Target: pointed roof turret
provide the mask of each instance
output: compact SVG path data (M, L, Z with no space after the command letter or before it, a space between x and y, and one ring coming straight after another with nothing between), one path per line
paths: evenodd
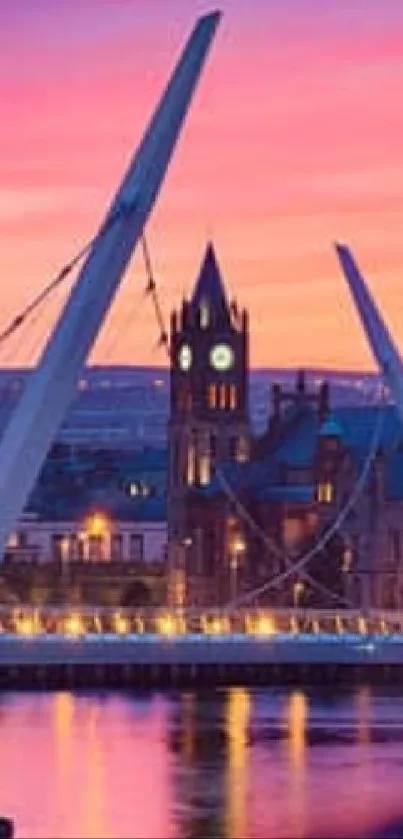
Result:
M342 438L343 434L342 429L336 419L332 416L330 416L321 425L318 433L320 437L333 437Z
M231 321L230 310L220 270L213 245L209 242L191 300L190 305L193 310L198 310L203 304L207 304L213 312L217 315L225 316L228 321Z

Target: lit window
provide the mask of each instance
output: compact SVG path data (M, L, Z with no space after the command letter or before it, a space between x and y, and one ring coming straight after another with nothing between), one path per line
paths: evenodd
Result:
M210 408L215 409L217 406L217 386L214 384L210 384L208 388L208 404Z
M234 411L237 407L237 390L236 385L232 384L230 386L230 409Z
M249 446L248 439L244 436L240 436L237 440L236 452L235 456L237 461L241 463L248 461L249 457Z
M86 529L87 533L91 536L98 537L103 537L109 532L110 528L110 523L108 519L105 514L98 512L92 515L87 519L86 524Z
M179 410L188 411L192 410L192 394L189 388L185 387L180 389L178 395L178 404Z
M188 450L187 464L186 479L186 483L190 486L194 485L195 481L195 474L196 458L195 447L194 443L190 443Z
M210 480L210 460L208 456L204 454L200 456L199 465L199 480L201 486L205 486L209 484Z
M202 301L200 308L200 328L204 329L208 328L210 323L210 310L207 301Z
M226 409L227 400L226 399L226 385L222 383L219 387L219 405L220 409Z
M296 517L286 517L283 522L283 541L286 549L290 549L297 545L301 540L304 534L303 523L301 519Z
M334 486L329 482L324 483L320 483L318 486L317 495L317 500L321 503L330 503L333 501L334 493Z
M10 535L7 543L7 547L10 548L17 548L19 544L18 534L14 532Z

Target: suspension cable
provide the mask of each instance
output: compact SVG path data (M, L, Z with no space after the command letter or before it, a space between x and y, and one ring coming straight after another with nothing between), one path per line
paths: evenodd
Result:
M306 565L326 546L332 537L340 528L362 493L371 465L377 451L384 421L384 412L385 390L382 389L380 410L369 451L363 467L349 498L334 521L312 548L294 563L258 525L241 503L219 468L216 473L222 487L227 496L236 506L242 517L267 546L285 561L287 569L279 573L262 585L244 594L227 604L227 608L231 608L258 597L270 589L276 587L297 573L303 573L307 580L334 598L346 600L309 576L305 570ZM70 274L79 263L122 215L127 215L134 210L135 204L125 204L113 212L97 233L58 273L51 281L8 325L0 334L0 345L5 342L46 299ZM146 294L150 295L160 333L158 345L164 347L170 358L170 351L168 334L152 266L150 254L144 230L140 236L147 278Z
M135 209L135 203L120 207L112 213L99 230L76 254L72 259L63 266L57 274L27 306L13 318L9 324L0 332L0 345L10 337L25 321L34 310L41 305L44 300L69 276L74 269L89 253L95 244L104 237L107 232L114 225L118 219L127 214Z
M342 526L347 517L357 502L363 490L373 461L377 452L385 416L384 406L385 400L385 389L382 387L378 418L374 431L369 451L357 480L347 501L340 511L333 523L327 529L314 546L309 550L295 563L284 571L277 574L260 586L242 595L229 603L226 608L234 608L265 593L269 590L288 580L292 576L304 570L306 565L326 546L332 537ZM227 488L232 495L232 489L227 483Z

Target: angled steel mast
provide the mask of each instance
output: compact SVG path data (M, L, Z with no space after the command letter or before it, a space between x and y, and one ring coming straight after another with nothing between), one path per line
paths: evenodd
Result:
M37 367L30 377L0 444L0 562L3 556L9 535L22 513L56 433L75 394L79 375L118 287L130 258L157 197L220 18L220 12L214 12L198 19L179 61L97 237Z
M385 383L388 387L395 401L400 418L403 424L403 363L398 350L348 247L337 243L336 250L345 277L374 357L379 367Z

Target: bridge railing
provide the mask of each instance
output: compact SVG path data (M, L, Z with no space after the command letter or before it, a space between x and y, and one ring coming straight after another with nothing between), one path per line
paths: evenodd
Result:
M143 634L148 633L168 636L190 634L218 635L239 634L266 636L281 634L325 634L340 635L347 633L366 635L377 634L403 634L403 610L371 610L364 612L357 610L283 609L240 609L232 611L213 609L188 612L178 609L118 609L84 606L50 606L36 607L27 604L12 607L0 606L0 633L13 633L21 635L54 634L78 635L111 633L118 634Z

